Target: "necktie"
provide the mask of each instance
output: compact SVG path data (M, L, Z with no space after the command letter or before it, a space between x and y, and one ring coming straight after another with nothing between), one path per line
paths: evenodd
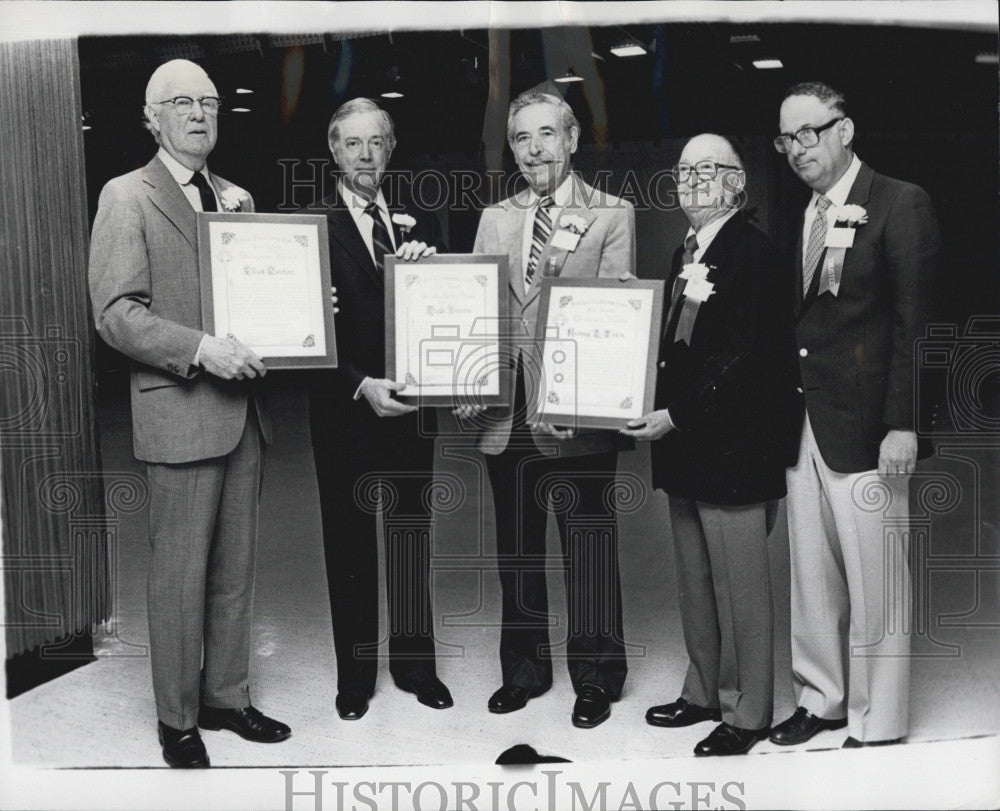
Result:
M664 327L666 329L674 315L682 292L686 284L686 280L681 279L679 272L673 283L671 298L671 302ZM694 261L694 255L698 247L697 237L694 233L685 238L682 260L682 268L684 264L692 264Z
M803 297L808 292L815 272L820 255L823 251L827 229L826 211L832 204L829 199L821 195L816 202L816 213L810 231L808 246L804 259L803 268Z
M383 220L376 202L374 200L366 206L364 213L370 216L373 221L372 239L376 263L379 273L384 275L384 257L386 253L394 253L392 240Z
M195 186L198 190L202 206L203 212L217 212L218 210L214 193L204 175L200 172L195 172L190 180L190 184Z
M553 204L552 196L545 196L540 199L535 215L532 235L532 239L527 266L525 271L524 284L526 292L530 287L543 249L551 233L552 225L548 210Z

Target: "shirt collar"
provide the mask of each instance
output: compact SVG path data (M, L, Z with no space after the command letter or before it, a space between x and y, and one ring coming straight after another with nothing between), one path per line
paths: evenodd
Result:
M852 160L844 174L824 195L830 200L832 205L839 207L846 204L846 200L861 168L861 162L857 155L853 155ZM810 203L811 207L815 207L820 194L814 190Z
M698 251L703 254L725 224L738 212L738 208L732 208L726 215L713 221L696 232L693 227L689 227L686 238L692 235L697 235Z
M573 174L571 171L561 184L551 195L555 207L560 209L565 207L569 203L572 198L573 184ZM542 198L532 190L530 190L532 207L536 207Z
M178 184L184 186L189 184L195 172L184 166L171 155L161 146L157 152L157 156L161 161ZM210 176L206 165L199 172L210 182Z
M365 210L369 204L369 201L349 189L342 181L338 181L338 187L341 197L352 216L356 221L363 215ZM388 207L381 189L379 189L375 198L375 202L385 218L388 214Z

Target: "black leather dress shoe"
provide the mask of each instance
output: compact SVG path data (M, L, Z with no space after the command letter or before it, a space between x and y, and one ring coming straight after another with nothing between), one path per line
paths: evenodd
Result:
M769 728L751 729L739 728L724 722L718 726L704 739L695 746L694 751L695 756L722 756L746 754L756 743L768 737Z
M594 684L585 684L581 686L574 706L572 716L572 723L576 726L582 728L593 728L602 723L610 717L610 699L604 689Z
M344 720L358 720L368 711L371 694L363 691L347 690L338 693L335 700L335 705L340 718Z
M274 743L283 741L290 737L291 729L285 724L266 716L252 705L237 709L216 708L203 705L199 710L198 726L207 730L218 730L225 729L233 732L247 740L260 743Z
M680 698L672 703L650 707L646 714L646 722L651 725L663 727L683 727L706 721L721 722L721 712L719 708L708 708L689 702L685 698Z
M861 741L849 736L843 743L842 748L846 749L867 747L892 745L902 743L902 738L868 741Z
M493 713L503 714L516 711L525 707L529 699L533 697L526 688L515 685L505 684L495 691L488 701L488 710Z
M434 709L445 709L453 706L453 699L447 687L436 677L427 677L409 684L399 684L401 690L415 694L419 703Z
M186 730L179 730L158 722L158 736L165 762L172 767L179 768L206 768L210 766L209 758L197 728L193 727Z
M845 727L847 723L847 718L827 720L813 714L802 707L798 707L791 717L785 721L773 727L770 734L770 740L774 743L781 745L793 745L806 742L823 730L837 730Z

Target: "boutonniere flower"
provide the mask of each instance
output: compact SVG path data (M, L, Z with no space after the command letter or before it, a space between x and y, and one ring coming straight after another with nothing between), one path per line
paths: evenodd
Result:
M392 223L400 227L401 232L405 235L416 225L416 219L409 215L400 213L393 213L391 216Z
M222 191L220 195L223 210L227 212L241 211L245 203L249 202L250 196L248 192L241 188L236 186L230 186Z
M834 208L834 222L846 222L849 227L853 227L867 223L868 217L866 209L860 205L850 204Z
M706 280L709 273L716 268L712 266L701 263L689 263L684 265L680 273L680 278L687 280L693 280L695 279Z
M582 235L588 230L589 226L587 222L583 217L576 215L563 215L560 219L560 227L570 231L570 232L578 235Z

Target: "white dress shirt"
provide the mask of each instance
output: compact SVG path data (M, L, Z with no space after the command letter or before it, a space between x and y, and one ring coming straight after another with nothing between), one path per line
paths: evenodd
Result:
M830 200L832 206L837 207L845 205L848 196L862 165L860 159L855 155L844 174L823 196ZM808 249L811 227L816 214L816 203L821 194L814 190L805 212L803 232L803 254ZM829 227L833 224L828 221L827 226Z
M195 173L181 164L161 146L158 151L157 156L180 187L182 192L197 213L203 210L199 189L191 183L192 178ZM222 208L218 193L212 181L206 164L200 171L212 190L216 200L217 209L221 212Z
M365 215L365 208L369 205L369 201L353 192L341 181L338 186L341 197L347 207L372 258L373 262L377 265L374 248L373 235L374 222L371 217ZM374 199L391 240L393 251L397 248L394 231L391 220L383 193L380 189Z
M696 235L698 247L693 256L695 263L700 263L702 258L716 236L725 224L734 216L738 213L738 208L732 208L726 215L707 224L699 231L695 231L694 227L690 227L685 237L685 240L692 235Z

